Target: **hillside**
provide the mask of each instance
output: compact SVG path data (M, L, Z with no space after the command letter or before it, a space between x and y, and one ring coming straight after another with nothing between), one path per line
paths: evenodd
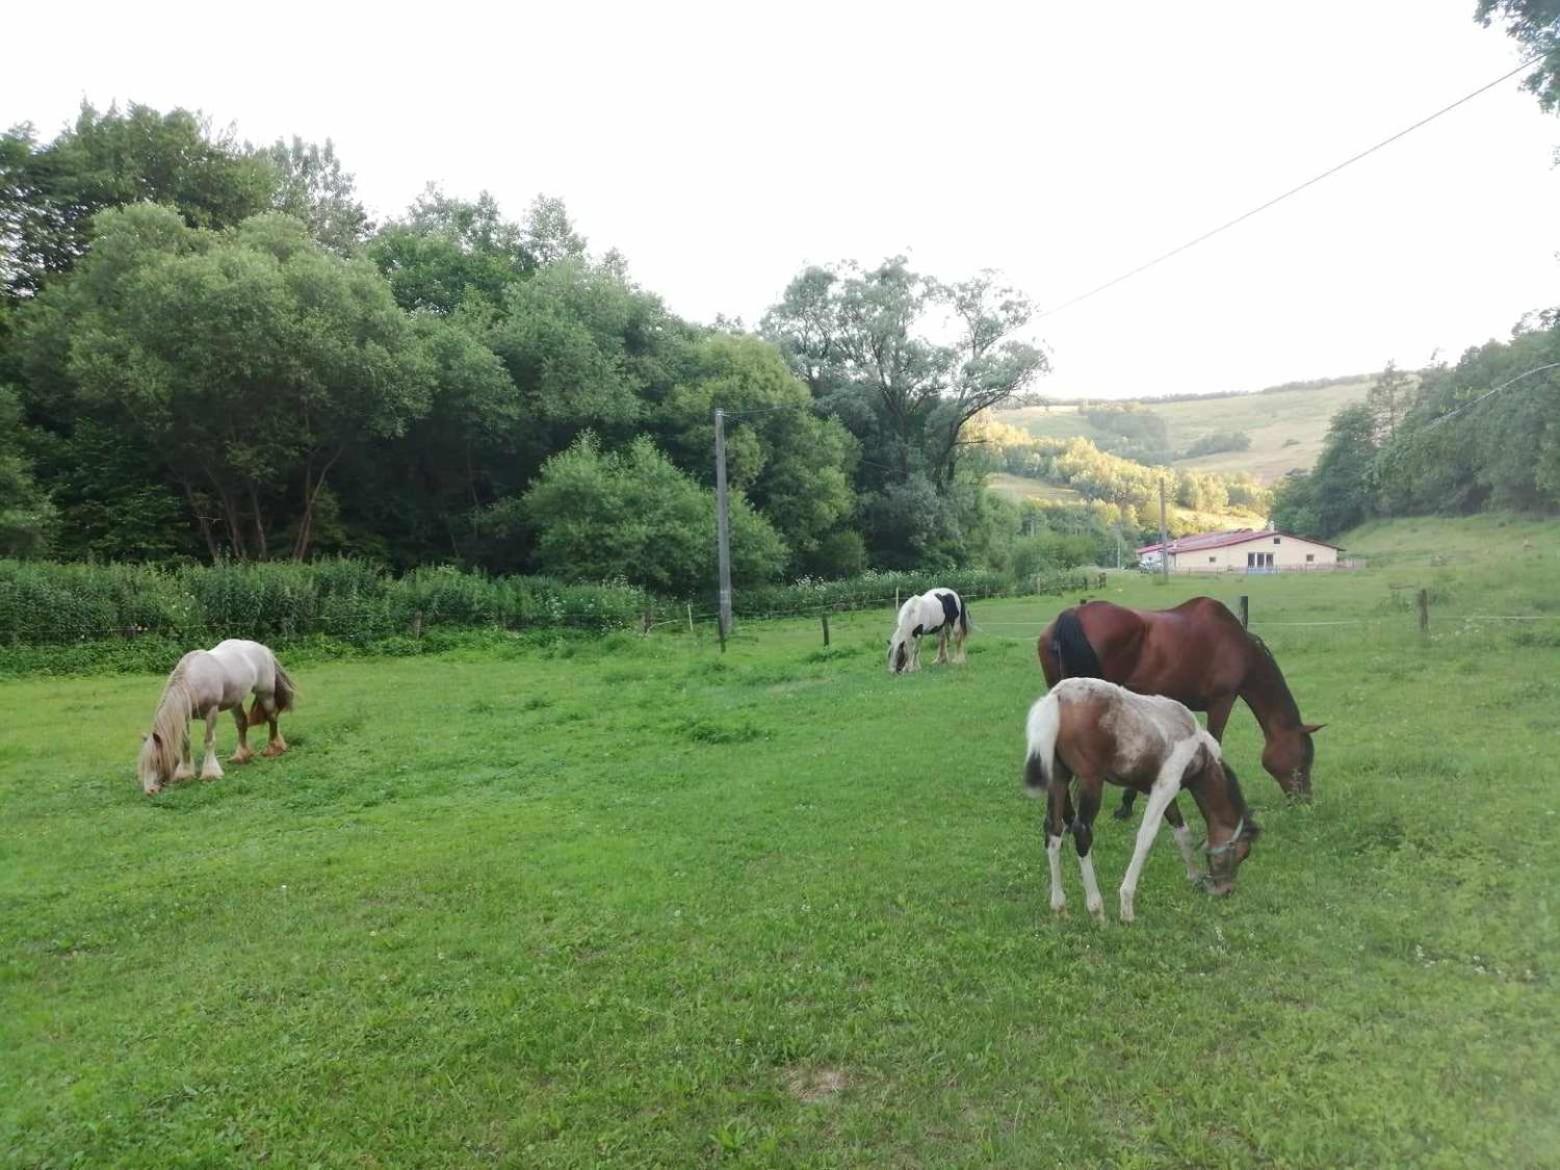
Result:
M999 472L989 475L986 480L987 487L994 493L1014 502L1031 500L1050 505L1085 504L1088 498L1074 489L1039 479ZM1172 504L1167 507L1167 523L1174 533L1232 530L1245 527L1261 527L1267 519L1257 513L1235 509L1218 512L1200 512Z
M1205 471L1249 472L1265 483L1272 483L1292 469L1307 469L1315 463L1332 414L1342 407L1364 400L1373 378L1365 375L1356 380L1313 388L1287 389L1225 397L1150 403L1144 406L1164 420L1172 446L1179 450L1215 431L1245 431L1253 440L1249 450L1225 452L1177 462L1176 466ZM1076 406L1027 407L998 413L999 420L1042 436L1063 438L1081 436L1106 445L1113 436L1089 423Z

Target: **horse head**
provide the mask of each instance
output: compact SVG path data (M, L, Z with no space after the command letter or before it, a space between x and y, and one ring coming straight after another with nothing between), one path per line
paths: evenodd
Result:
M1216 771L1210 769L1209 778L1222 787L1221 800L1210 799L1203 811L1215 813L1209 819L1209 834L1206 850L1208 865L1207 890L1216 895L1227 895L1234 890L1236 872L1243 861L1249 856L1252 845L1262 831L1244 801L1235 771L1220 759Z
M909 639L896 629L895 635L889 640L888 649L887 669L892 674L897 674L905 670L909 660Z
M1311 794L1311 775L1315 752L1312 736L1325 725L1302 723L1270 735L1262 757L1263 767L1278 783L1283 791L1293 799L1308 800Z

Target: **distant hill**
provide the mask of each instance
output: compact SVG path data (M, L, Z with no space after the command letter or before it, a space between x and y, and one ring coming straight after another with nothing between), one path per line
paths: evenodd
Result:
M1370 374L1351 378L1290 384L1250 393L1133 400L1163 420L1171 447L1182 452L1198 440L1217 432L1243 431L1251 437L1250 448L1174 461L1175 466L1206 471L1249 472L1265 483L1272 483L1292 469L1309 469L1318 457L1330 419L1339 408L1363 401L1375 378ZM1063 438L1081 435L1109 449L1114 435L1092 424L1080 411L1081 404L1072 401L999 412L995 418L1036 435ZM1095 400L1094 407L1125 405Z

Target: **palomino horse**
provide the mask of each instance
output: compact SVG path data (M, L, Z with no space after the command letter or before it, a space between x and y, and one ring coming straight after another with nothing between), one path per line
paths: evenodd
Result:
M1064 679L1033 705L1028 716L1025 779L1031 795L1048 797L1046 824L1052 910L1062 912L1066 902L1061 883L1060 852L1064 830L1074 834L1089 914L1103 918L1103 904L1092 865L1092 825L1100 807L1101 790L1106 780L1150 794L1131 862L1119 890L1121 921L1133 921L1136 885L1162 817L1170 820L1191 880L1220 895L1233 891L1236 871L1260 831L1246 807L1234 772L1223 763L1220 746L1185 706L1171 700L1136 694L1102 679ZM1197 870L1190 834L1172 801L1182 787L1190 791L1208 826L1207 851L1210 871L1206 880ZM1070 782L1075 776L1080 783L1075 817Z
M241 765L255 756L247 744L247 728L269 723L269 743L261 754L275 757L287 749L278 727L278 716L293 707L296 687L267 646L246 640L224 640L210 651L198 650L186 654L171 672L154 715L152 730L143 743L138 762L138 774L147 795L158 793L165 782L185 780L192 776L189 721L196 717L205 720L205 753L200 778L219 779L223 774L213 747L217 714L231 708L238 731L238 747L230 762ZM252 692L255 698L247 717L242 702Z
M1040 635L1038 646L1040 662L1049 686L1066 677L1098 677L1139 693L1166 697L1207 714L1207 731L1220 741L1236 697L1243 699L1257 719L1266 741L1261 763L1286 793L1304 797L1310 793L1314 747L1311 737L1323 725L1303 723L1297 705L1272 654L1261 640L1249 633L1221 602L1199 596L1168 610L1135 610L1098 600L1065 610ZM1115 815L1122 820L1129 816L1135 793L1129 789Z
M943 588L935 588L925 593L905 600L899 611L895 630L888 647L888 670L895 674L919 669L919 640L923 634L938 633L937 663L949 663L948 644L951 633L954 647L954 662L964 662L966 657L963 646L969 632L969 616L967 607L957 592Z

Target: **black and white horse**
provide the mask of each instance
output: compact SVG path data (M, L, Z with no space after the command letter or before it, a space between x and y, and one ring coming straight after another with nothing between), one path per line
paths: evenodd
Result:
M953 640L953 662L965 662L964 644L969 632L969 616L967 607L957 592L950 589L935 588L925 593L908 599L899 610L896 627L888 648L888 670L895 674L919 669L919 640L923 635L936 633L938 637L937 663L949 663L948 646L950 634Z

